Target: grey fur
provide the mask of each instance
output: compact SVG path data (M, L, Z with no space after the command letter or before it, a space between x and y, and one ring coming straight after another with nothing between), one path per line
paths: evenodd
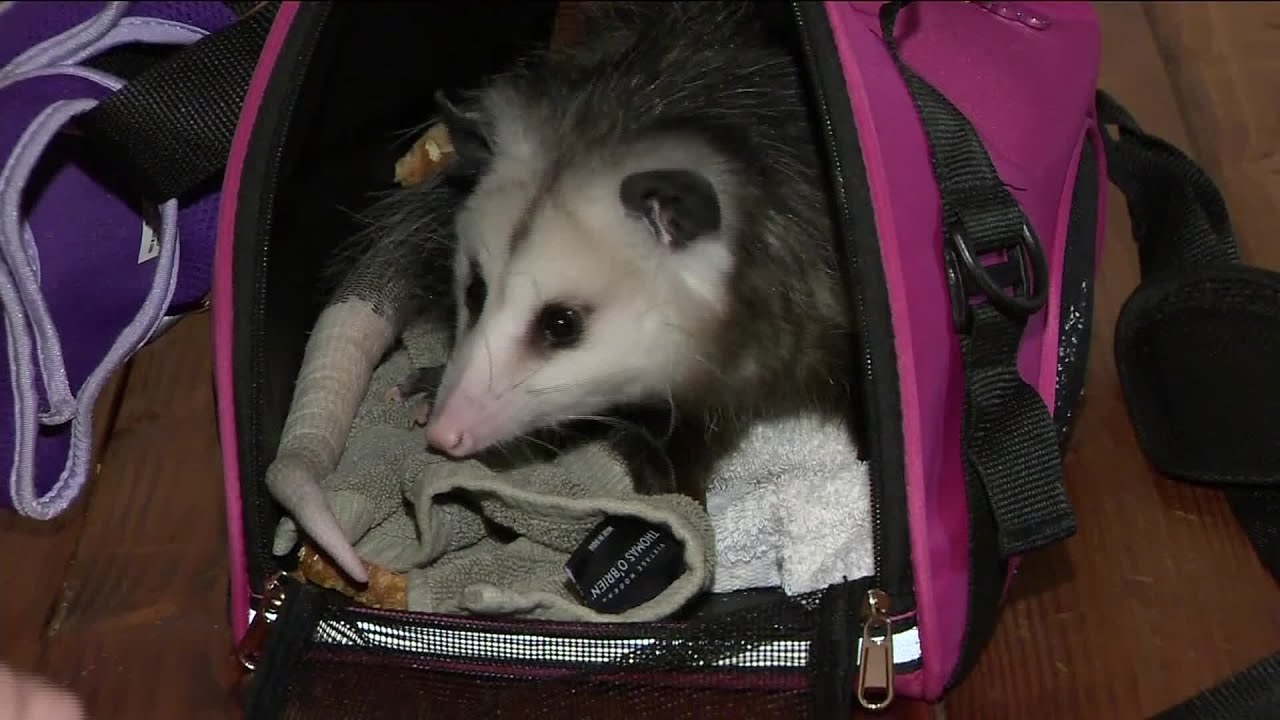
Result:
M450 260L456 241L451 214L465 196L465 188L442 176L436 176L421 184L391 191L378 200L365 214L365 230L338 248L327 267L325 276L337 279L335 291L329 301L330 306L354 298L370 303L399 329L411 318L425 312L448 314L452 309L452 273Z

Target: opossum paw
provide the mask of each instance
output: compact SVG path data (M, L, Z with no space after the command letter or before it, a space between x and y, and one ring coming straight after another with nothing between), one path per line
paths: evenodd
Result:
M422 399L415 405L413 416L413 423L418 427L425 427L428 423L430 419L431 404L428 400Z
M385 394L385 399L388 404L398 404L402 403L406 400L400 385L394 385L387 390Z

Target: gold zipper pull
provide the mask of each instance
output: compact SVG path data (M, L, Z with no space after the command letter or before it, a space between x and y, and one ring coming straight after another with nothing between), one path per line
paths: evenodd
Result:
M857 697L863 707L870 710L878 710L886 707L894 700L893 675L893 639L890 616L890 598L883 590L873 589L868 591L864 601L863 614L865 621L863 630L857 681Z
M285 598L284 585L281 581L281 575L277 574L269 578L264 588L263 594L257 606L255 615L240 643L238 644L236 654L241 665L250 672L254 671L269 634L269 627L283 605Z

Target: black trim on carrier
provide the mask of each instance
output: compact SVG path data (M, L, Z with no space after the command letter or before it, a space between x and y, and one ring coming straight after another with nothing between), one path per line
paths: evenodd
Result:
M242 171L237 199L233 261L233 389L245 548L250 587L254 594L262 593L264 579L277 568L278 560L271 555L271 533L281 515L262 480L282 431L284 417L276 418L266 411L266 392L290 392L268 383L265 333L271 246L285 145L298 99L331 6L327 3L318 3L298 12L281 47L276 67L264 91L244 159L244 168L261 168L257 172Z
M684 689L733 686L752 688L771 686L784 695L821 682L827 673L814 671L844 660L846 670L856 670L858 654L833 657L831 651L843 652L825 628L812 624L813 610L795 604L793 612L769 613L773 621L764 627L750 609L732 612L698 628L675 622L609 624L495 620L462 616L355 608L348 598L286 576L280 581L288 596L272 626L272 635L247 691L247 717L278 718L287 692L309 683L309 660L318 658L355 667L406 667L418 672L454 674L540 684L548 692L563 692L582 683L619 682L634 687ZM917 639L917 652L894 664L896 675L920 670L917 626L904 622L895 629L895 642L906 647L911 636ZM870 578L851 584L846 596L858 599L869 583ZM851 627L857 623L856 611L841 615ZM829 690L847 694L853 687L847 682ZM722 643L717 641L736 633L744 636ZM687 645L688 655L678 649Z
M1059 347L1054 418L1061 434L1062 446L1066 446L1070 440L1083 398L1088 365L1093 315L1100 179L1097 147L1092 136L1086 135L1078 166L1070 209L1062 275L1059 321Z
M831 195L840 212L836 220L844 250L846 278L859 328L859 354L862 364L859 410L870 469L874 525L877 586L890 595L893 615L915 610L907 511L900 392L890 308L868 182L844 74L823 4L793 1L792 6L805 51L804 59L816 103L830 167Z
M248 574L252 592L261 593L264 579L282 568L280 559L271 555L272 536L281 512L262 481L278 447L308 335L323 301L315 287L327 248L313 236L321 230L333 234L332 225L357 227L350 209L293 177L308 174L349 191L342 201L354 200L352 186L365 182L389 191L394 180L383 168L391 167L402 148L390 148L397 138L377 135L373 147L352 145L351 135L369 131L368 123L383 122L413 104L415 117L428 114L431 94L444 81L467 84L499 70L511 57L527 50L529 40L550 38L557 4L548 0L510 5L498 18L483 4L464 3L453 9L448 30L436 23L439 11L432 3L304 3L298 8L265 91L248 148L243 177L237 205L233 303L233 347L234 400ZM340 162L371 154L376 158L352 165L371 177L335 177L334 167L347 172ZM362 89L359 102L348 102L325 91L334 85ZM353 37L383 36L395 40L372 47L350 47ZM398 92L377 92L390 81L367 82L373 76L397 79ZM465 66L441 61L466 55ZM466 28L483 28L483 33L467 33ZM415 67L408 75L397 69Z

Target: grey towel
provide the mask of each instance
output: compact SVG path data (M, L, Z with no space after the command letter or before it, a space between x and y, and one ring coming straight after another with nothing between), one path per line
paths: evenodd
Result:
M344 531L365 559L409 576L409 611L508 615L553 620L592 621L645 621L666 618L712 586L715 552L710 518L697 502L683 495L638 495L626 465L608 442L585 444L546 461L496 471L476 460L450 461L427 452L422 429L414 426L412 403L388 401L386 393L414 368L441 365L446 358L445 331L418 323L403 332L404 346L389 354L374 373L336 469L322 482L326 497ZM655 598L618 614L603 614L585 606L567 580L565 561L605 516L634 516L666 528L684 547L684 573ZM276 531L276 553L288 552L298 539L295 526L287 518Z
M871 505L869 465L860 459L843 423L807 415L757 423L736 450L715 466L707 491L707 507L719 543L714 592L780 586L790 595L806 593L849 579L866 577L874 573L873 515Z

